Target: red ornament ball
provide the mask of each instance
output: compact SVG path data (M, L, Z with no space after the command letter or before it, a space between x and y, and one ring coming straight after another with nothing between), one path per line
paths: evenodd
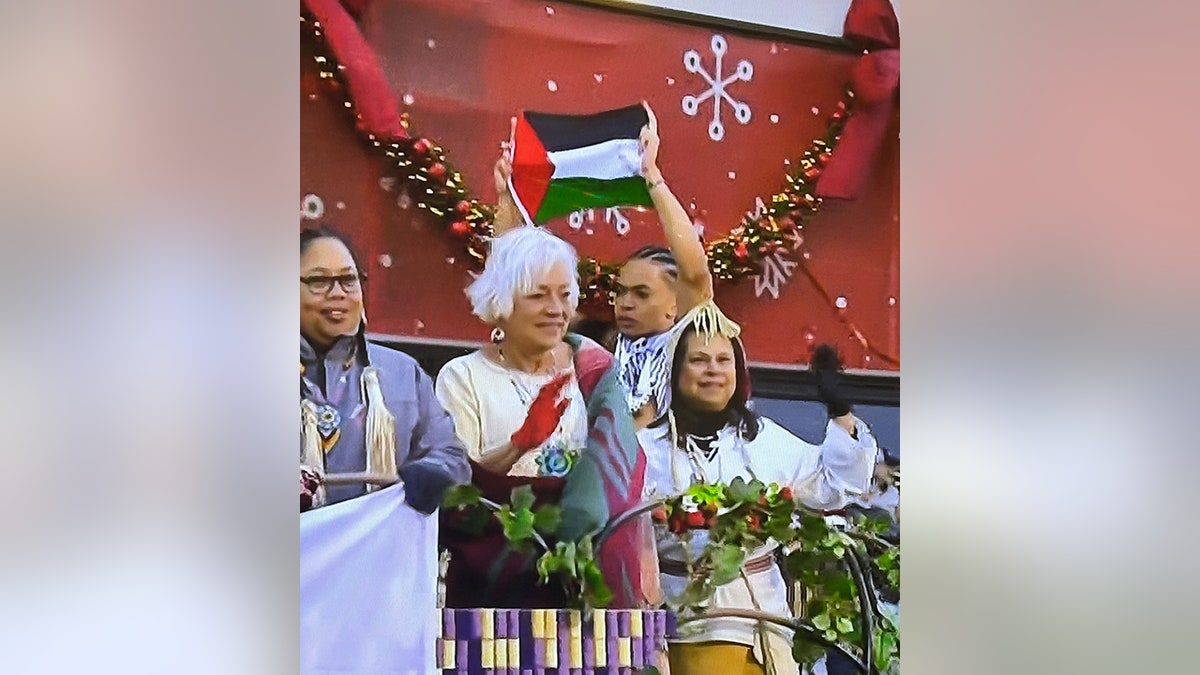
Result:
M733 252L735 257L738 261L744 261L750 256L745 242L739 242L735 247Z
M450 226L450 230L453 236L460 238L465 238L470 235L471 231L470 225L465 221L454 221Z
M827 152L822 152L817 159L819 165L823 165L828 163L832 157L831 153Z
M466 214L470 210L471 206L471 202L467 200L460 200L456 205L455 209L458 213L462 214Z
M430 176L436 180L441 180L445 178L446 174L446 169L445 165L439 162L436 162L429 167L427 171Z
M425 155L430 151L432 144L427 138L419 138L414 142L412 147L414 152L421 155Z
M820 176L822 170L816 166L805 171L803 174L808 180L813 180Z

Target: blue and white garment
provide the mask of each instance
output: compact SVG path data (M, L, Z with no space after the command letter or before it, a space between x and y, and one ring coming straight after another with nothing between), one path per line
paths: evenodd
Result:
M663 333L634 338L618 335L615 353L620 369L620 377L625 389L629 410L636 414L649 400L654 400L658 414L664 413L669 408L671 396L670 375L673 354L668 353L673 341L674 334L682 330L685 324L681 322Z

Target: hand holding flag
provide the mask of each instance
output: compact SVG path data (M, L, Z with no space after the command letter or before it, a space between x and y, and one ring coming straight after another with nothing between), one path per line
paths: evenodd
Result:
M641 173L649 187L662 181L662 176L657 164L657 160L660 142L656 117L648 103L644 100L642 104L647 114L648 121L641 131L640 138L642 145L642 156Z
M516 204L526 222L539 223L583 209L616 206L653 206L643 173L649 165L657 174L657 125L645 103L589 115L562 115L525 111L518 116L513 131L511 169L508 182Z

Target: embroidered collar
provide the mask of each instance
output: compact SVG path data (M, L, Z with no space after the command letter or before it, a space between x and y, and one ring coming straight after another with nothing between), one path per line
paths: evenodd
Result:
M622 335L617 337L616 356L619 363L620 377L625 389L628 406L631 412L637 413L652 397L660 414L665 411L669 403L671 355L669 349L675 328L666 332L632 339Z

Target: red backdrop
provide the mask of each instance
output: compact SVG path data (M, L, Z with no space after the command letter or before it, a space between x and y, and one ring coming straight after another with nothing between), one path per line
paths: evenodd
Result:
M501 1L375 0L361 24L417 133L437 140L480 198L495 201L490 175L500 142L508 135L509 117L520 108L567 113L594 112L646 99L657 113L662 141L660 164L673 190L710 236L724 236L761 195L765 199L782 187L786 161L797 159L822 132L857 59L855 54L712 27L705 27L557 2ZM370 277L367 304L373 334L479 341L489 330L471 315L463 292L471 269L461 245L403 196L402 187L381 180L381 163L359 142L350 120L318 78L310 53L301 53L301 194L320 197L325 213L302 224L326 222L351 235ZM829 202L803 227L804 246L788 255L800 256L832 297L844 299L842 313L882 352L899 356L899 150L897 114L862 196L853 202ZM804 363L813 340L838 343L852 368L892 368L865 353L834 309L825 303L798 267L774 279L752 278L718 287L718 303L744 327L748 353L757 362ZM727 102L722 104L723 140L711 140L712 98L692 117L682 112L681 99L709 88L702 76L684 69L683 53L697 50L707 73L714 69L711 39L719 33L728 43L721 74L728 77L741 59L753 64L752 80L729 83L727 93L752 108L749 124L737 123ZM663 241L654 213L622 209L632 228L622 237L600 211L576 230L564 219L549 226L586 254L615 261L645 243Z

